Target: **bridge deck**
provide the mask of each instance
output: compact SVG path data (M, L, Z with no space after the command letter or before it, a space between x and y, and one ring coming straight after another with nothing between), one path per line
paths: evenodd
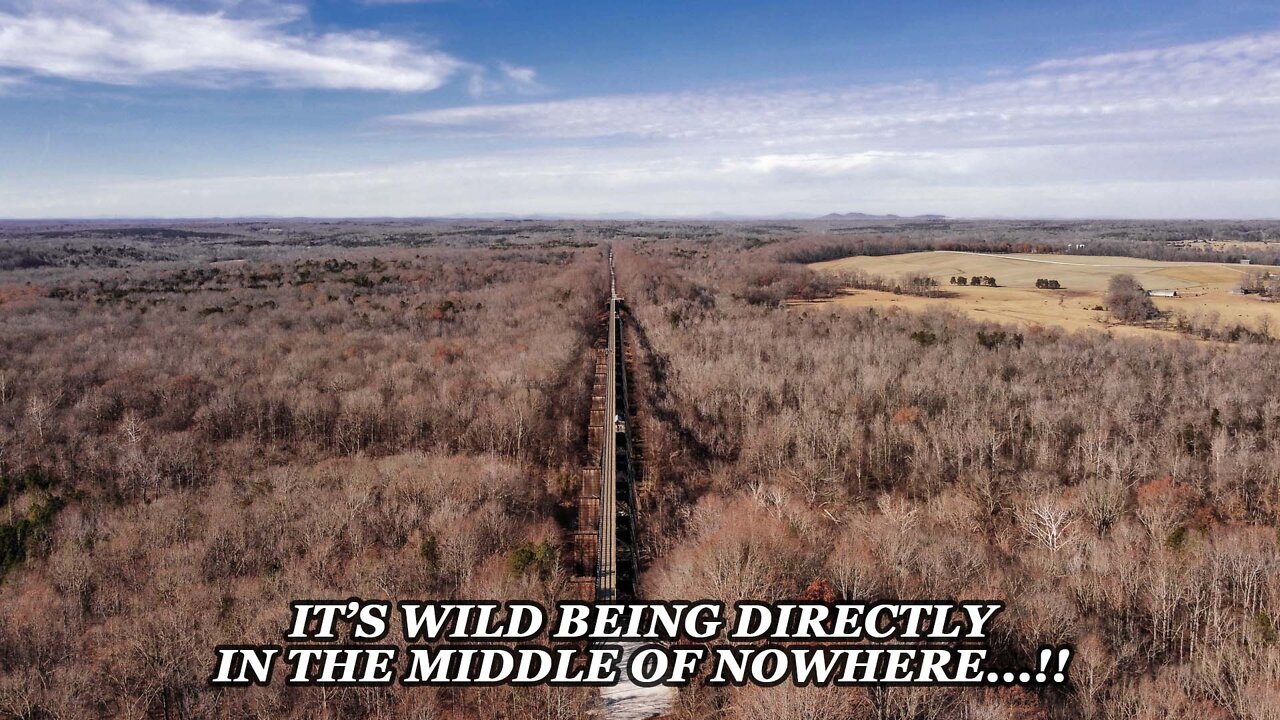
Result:
M620 602L637 593L636 516L635 478L636 446L632 444L629 390L620 334L619 309L613 253L609 250L610 288L607 343L604 351L603 370L597 365L597 386L603 384L603 398L593 397L591 427L599 429L599 472L589 470L583 474L583 491L579 501L579 536L590 531L592 520L598 521L595 539L595 600L599 603ZM601 690L604 717L619 720L636 720L666 714L674 702L674 689L660 686L646 688L634 684L625 672L626 662L638 647L639 643L624 643L623 676L618 684ZM586 486L598 482L598 499ZM619 433L615 420L622 420L624 431ZM618 531L621 516L623 532ZM621 533L624 546L618 546Z
M614 420L617 415L617 402L616 383L618 339L617 334L617 300L612 251L609 257L610 273L610 292L607 340L604 415L604 437L602 445L600 479L601 483L599 516L600 522L597 580L597 601L606 603L617 601L617 446Z

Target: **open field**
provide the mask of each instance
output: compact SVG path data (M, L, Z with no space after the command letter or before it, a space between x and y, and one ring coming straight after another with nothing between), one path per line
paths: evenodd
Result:
M890 278L921 272L937 280L950 297L928 298L866 290L851 291L836 298L836 304L855 307L890 306L914 311L939 306L959 310L975 318L1026 325L1055 325L1071 330L1112 328L1123 334L1172 334L1166 330L1120 326L1111 323L1107 313L1099 309L1110 277L1124 272L1133 275L1146 289L1177 290L1178 298L1154 298L1159 309L1189 316L1209 317L1215 312L1221 322L1255 327L1266 317L1273 326L1280 325L1280 305L1232 292L1249 272L1280 269L1273 266L1245 266L1216 263L1168 262L1121 257L1019 254L998 255L942 251L880 256L860 256L812 264L814 270L834 272L861 271ZM985 275L995 277L1000 287L950 286L949 277ZM1056 291L1035 289L1037 278L1057 279L1064 288Z
M1269 252L1274 250L1277 246L1276 241L1240 240L1196 240L1198 241L1175 242L1170 244L1178 247L1194 249L1207 249L1222 252L1235 252L1248 251Z

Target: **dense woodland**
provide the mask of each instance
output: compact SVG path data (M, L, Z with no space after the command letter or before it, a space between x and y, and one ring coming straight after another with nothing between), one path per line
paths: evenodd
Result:
M658 597L868 598L883 597L999 598L1009 604L1000 619L998 650L1014 662L1029 662L1039 644L1075 643L1070 691L899 689L868 692L801 690L688 691L681 716L876 718L1274 718L1280 715L1280 555L1277 551L1277 504L1280 500L1280 398L1268 390L1280 383L1280 353L1263 346L1116 339L1102 333L1016 332L951 315L768 306L746 301L757 292L743 283L752 252L691 253L677 246L640 242L621 255L625 289L652 355L647 384L657 389L646 437L659 451L647 525L656 561L645 578L647 591Z
M291 600L302 597L532 598L549 604L568 590L561 550L576 470L584 459L592 347L606 290L604 242L613 241L635 354L647 467L639 522L648 561L641 588L648 598L996 598L1009 604L997 621L996 652L1025 663L1040 644L1075 644L1070 687L1059 690L684 689L673 713L680 718L1004 718L1263 719L1280 717L1280 559L1277 530L1280 476L1280 354L1273 345L1113 338L1102 333L1023 332L956 316L786 305L785 299L829 294L832 283L795 263L828 253L910 244L1036 242L1035 229L944 222L895 225L527 223L255 223L168 227L8 227L0 241L0 682L0 715L27 718L168 717L579 718L592 706L590 690L209 689L205 683L214 644L277 641ZM1040 233L1056 244L1066 235L1133 244L1146 256L1189 251L1185 226L1086 225Z
M395 598L530 597L551 603L561 590L555 500L584 447L591 346L607 281L600 247L580 249L450 247L372 252L323 248L274 260L225 263L170 261L53 275L11 273L5 280L0 327L0 570L0 716L29 718L166 717L437 717L445 710L469 717L581 717L586 691L487 691L484 699L423 689L397 697L385 690L298 691L280 685L247 691L213 691L206 687L213 647L222 642L279 642L291 599L358 596Z

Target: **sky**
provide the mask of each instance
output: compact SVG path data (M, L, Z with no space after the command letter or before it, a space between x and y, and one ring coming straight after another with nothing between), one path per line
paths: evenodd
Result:
M545 0L0 0L0 218L559 215L588 217L638 214L659 217L810 215L849 211L982 217L1274 218L1280 216L1280 1L1078 0L1071 1L903 0L896 2L581 2Z

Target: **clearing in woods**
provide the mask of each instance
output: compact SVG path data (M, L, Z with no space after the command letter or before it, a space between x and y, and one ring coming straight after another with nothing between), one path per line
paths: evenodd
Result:
M1280 327L1280 305L1233 292L1248 274L1263 271L1280 272L1280 267L1196 262L1166 262L1124 257L1034 254L997 255L949 251L932 251L893 255L851 257L809 265L818 271L843 272L858 270L892 280L913 273L925 273L939 282L938 290L949 296L930 298L868 290L850 290L834 299L833 304L848 307L896 307L912 311L941 306L961 311L977 319L1032 325L1057 326L1071 330L1108 328L1121 334L1176 335L1172 330L1116 325L1110 321L1109 313L1099 310L1109 279L1115 274L1130 273L1148 290L1177 290L1178 298L1153 298L1161 310L1206 318L1215 312L1223 324L1243 324L1254 328L1265 315L1274 327ZM994 276L999 287L952 286L950 276ZM1034 286L1039 278L1059 280L1062 290L1040 290Z

